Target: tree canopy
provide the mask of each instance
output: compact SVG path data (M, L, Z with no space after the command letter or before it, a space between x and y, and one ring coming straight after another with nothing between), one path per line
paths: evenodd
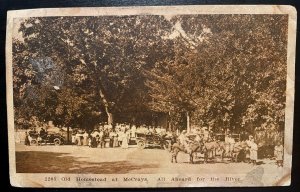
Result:
M283 15L178 15L170 18L158 15L140 15L136 16L68 17L50 17L28 18L21 23L19 30L23 36L23 40L13 39L14 97L15 114L18 119L25 119L34 116L46 121L51 120L60 125L89 127L98 122L128 121L134 123L142 123L151 117L151 113L167 113L174 126L184 126L183 117L188 112L191 116L193 125L208 126L216 130L224 128L253 131L257 127L283 129L284 125L285 93L286 87L287 16Z

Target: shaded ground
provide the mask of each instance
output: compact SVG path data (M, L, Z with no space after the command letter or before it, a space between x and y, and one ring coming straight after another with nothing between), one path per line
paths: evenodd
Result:
M66 153L43 152L37 151L20 151L16 153L16 169L18 173L84 173L107 174L112 174L110 173L118 174L124 174L130 171L148 168L158 168L158 164L134 164L128 161L103 162L99 163L83 161L79 161L75 157L67 156L62 156L68 154Z
M217 159L206 164L205 165L201 159L196 160L196 164L189 164L189 156L184 153L178 153L178 164L171 163L171 155L168 151L160 149L138 149L134 146L130 146L130 149L112 148L91 148L84 146L49 146L25 146L20 144L16 144L16 169L18 173L80 173L84 174L88 173L101 174L182 174L230 174L241 174L250 172L257 169L258 167L262 168L267 175L266 178L271 179L270 175L282 171L281 169L276 167L274 160L269 160L265 159L259 161L259 165L255 166L247 163L233 163L226 160L222 162Z

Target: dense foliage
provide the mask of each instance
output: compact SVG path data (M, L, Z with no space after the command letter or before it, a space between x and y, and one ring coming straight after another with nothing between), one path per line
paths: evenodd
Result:
M237 131L245 130L252 133L257 128L280 130L284 128L284 117L286 82L287 16L283 15L188 15L168 17L142 15L144 16L66 17L27 18L21 24L19 30L22 34L22 39L15 38L13 44L14 101L16 120L20 124L34 116L43 121L53 120L56 125L75 126L89 128L101 121L111 122L150 123L154 113L159 114L167 114L172 125L177 128L185 127L185 116L189 114L193 125L211 127L217 131L227 128Z

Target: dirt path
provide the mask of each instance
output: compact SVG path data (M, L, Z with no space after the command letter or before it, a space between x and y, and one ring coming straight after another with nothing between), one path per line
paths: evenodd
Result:
M16 144L16 158L17 172L30 173L84 173L107 174L115 174L136 173L145 174L160 173L197 174L211 174L234 173L239 174L248 173L259 169L268 175L274 175L274 170L279 171L284 171L280 168L277 168L274 161L264 160L259 167L244 163L239 163L219 162L204 164L201 161L196 164L188 164L189 159L188 155L181 153L178 156L178 163L173 165L170 161L170 155L168 151L157 149L145 149L141 150L133 146L128 149L114 148L106 148L102 149L98 148L91 148L83 146L27 146Z

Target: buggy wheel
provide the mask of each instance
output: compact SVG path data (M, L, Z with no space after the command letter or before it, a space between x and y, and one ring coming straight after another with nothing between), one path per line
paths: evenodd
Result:
M32 139L30 142L30 145L38 145L38 143L36 139Z
M146 141L141 140L137 142L138 148L140 149L144 149L146 147L145 142Z
M57 139L54 139L54 145L57 145L55 146L60 145L61 145L61 140L59 138L55 138Z

